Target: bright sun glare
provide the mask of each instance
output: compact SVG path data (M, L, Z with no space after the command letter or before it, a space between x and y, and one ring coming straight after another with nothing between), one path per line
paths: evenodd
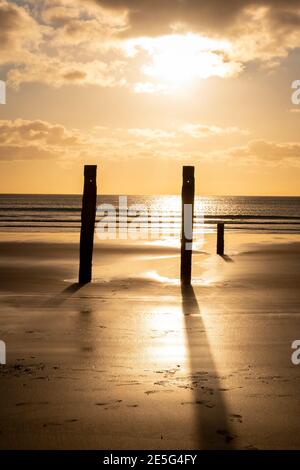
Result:
M230 43L226 41L216 40L200 36L192 33L186 34L175 34L163 36L156 38L143 37L137 39L129 40L126 45L127 54L133 57L137 56L141 52L146 52L148 57L141 66L142 73L156 85L167 88L177 88L189 84L193 79L198 78L206 79L212 76L223 76L232 75L236 70L237 64L227 60L225 56L230 50Z

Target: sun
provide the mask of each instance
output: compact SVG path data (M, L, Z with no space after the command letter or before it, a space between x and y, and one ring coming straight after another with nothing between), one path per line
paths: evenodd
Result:
M142 73L150 82L143 83L151 90L156 88L175 89L186 86L196 79L206 79L213 76L218 76L222 77L234 74L237 70L238 65L227 58L231 46L229 41L217 40L201 36L191 33L185 34L174 34L153 38L145 37L139 38L129 41L127 45L129 53L133 57L142 51L146 52L146 58L140 69Z
M179 35L161 37L155 45L152 55L152 63L143 67L143 72L148 75L160 80L173 84L182 85L186 84L197 76L205 77L211 73L213 53L203 50L203 41L200 45L197 36L191 35L183 36Z
M152 56L152 63L148 64L143 67L143 72L147 75L166 82L180 85L185 84L191 80L195 74L195 57L193 53L193 48L189 47L188 43L177 36L175 37L170 37L162 38Z

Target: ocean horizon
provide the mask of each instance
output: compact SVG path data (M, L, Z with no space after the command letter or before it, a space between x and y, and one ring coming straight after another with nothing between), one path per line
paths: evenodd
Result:
M224 222L227 230L262 233L266 231L273 233L300 233L300 197L256 196L195 196L195 207L194 230L196 236L200 233L214 231L217 222ZM82 195L1 194L0 199L0 231L51 232L76 232L80 230L80 220ZM97 195L97 207L96 222L100 221L104 216L114 211L119 215L120 196L125 199L128 209L126 213L128 222L138 220L143 227L147 226L150 220L155 220L158 236L164 235L171 230L180 231L181 207L181 198L177 195L119 195Z

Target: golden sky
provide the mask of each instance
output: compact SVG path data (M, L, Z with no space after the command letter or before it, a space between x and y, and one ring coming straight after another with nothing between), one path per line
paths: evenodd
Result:
M182 164L196 165L196 193L206 195L299 195L300 165L300 104L292 103L292 83L300 77L300 0L227 0L52 0L0 1L0 77L7 85L7 103L0 106L0 193L80 193L82 189L82 164L87 163L98 164L98 193L149 194L175 194L180 192Z

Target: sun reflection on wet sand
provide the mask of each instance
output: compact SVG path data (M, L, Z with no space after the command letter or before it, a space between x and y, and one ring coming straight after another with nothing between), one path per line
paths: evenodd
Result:
M154 271L148 271L144 273L145 277L153 281L166 284L179 286L180 282L179 278L173 278L165 276L160 275L157 271L153 270ZM193 278L193 285L202 286L208 286L214 283L214 279L213 277L205 279L206 278Z
M163 237L163 236L159 239L147 242L146 244L150 246L158 246L170 248L176 248L180 249L180 240L179 236L173 237ZM193 241L193 251L198 251L203 248L206 242L205 241L205 232L203 231L204 232L197 235L202 235Z
M151 311L151 315L146 317L145 322L145 327L151 331L154 338L158 340L155 346L151 346L148 351L149 354L154 357L158 357L162 366L170 365L175 366L180 364L181 367L187 365L188 361L188 358L184 334L184 323L181 310L179 306L173 306L169 304L168 306L160 306Z
M154 271L148 271L145 273L145 277L153 281L156 281L160 283L164 283L172 285L179 285L180 283L178 278L171 278L164 276L160 275L157 271L153 270Z
M148 245L153 246L171 247L180 248L180 241L178 237L174 238L170 237L162 237L161 239L155 240L147 243Z

